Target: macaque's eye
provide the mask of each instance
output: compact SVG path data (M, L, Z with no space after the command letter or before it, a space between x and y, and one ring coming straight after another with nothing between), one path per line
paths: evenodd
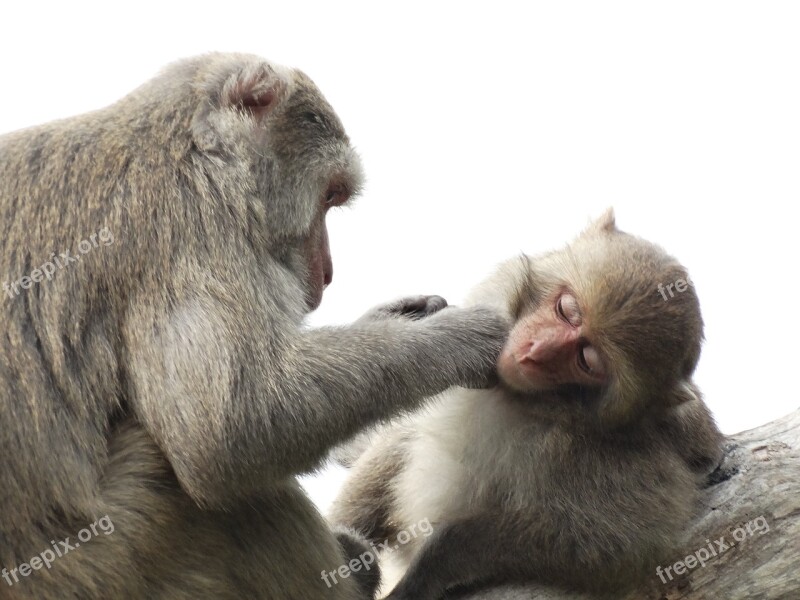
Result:
M604 366L598 352L592 346L589 345L582 347L578 354L578 364L581 369L588 374L595 376L603 376L605 372Z
M564 293L558 298L557 305L557 312L561 318L574 327L580 326L582 321L577 299L570 294Z

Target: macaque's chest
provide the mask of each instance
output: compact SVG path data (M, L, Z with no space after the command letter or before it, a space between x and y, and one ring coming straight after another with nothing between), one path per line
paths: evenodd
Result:
M497 490L512 490L511 500L516 503L535 503L538 452L536 440L541 434L533 424L523 423L516 409L491 391L456 389L415 423L421 436L412 447L407 467L397 479L395 488L397 517L400 523L415 523L428 518L433 524L480 512L495 503Z

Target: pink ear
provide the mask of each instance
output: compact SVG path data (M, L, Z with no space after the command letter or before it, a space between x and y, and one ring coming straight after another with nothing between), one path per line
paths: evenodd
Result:
M234 107L253 116L257 121L261 121L269 115L282 98L287 87L287 81L268 65L263 64L257 66L244 69L229 79L224 86L222 96L223 105Z
M257 92L243 96L241 100L241 105L245 108L255 111L264 111L269 109L276 100L276 93L272 90L268 90L261 92Z

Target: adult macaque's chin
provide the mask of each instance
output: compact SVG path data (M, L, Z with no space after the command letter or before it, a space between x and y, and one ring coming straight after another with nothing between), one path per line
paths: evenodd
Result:
M324 288L316 286L309 290L306 296L306 302L307 312L312 312L316 310L321 304L323 298Z
M323 299L325 289L328 287L325 283L321 272L312 272L307 281L307 287L305 299L307 308L309 313L317 309L320 305Z

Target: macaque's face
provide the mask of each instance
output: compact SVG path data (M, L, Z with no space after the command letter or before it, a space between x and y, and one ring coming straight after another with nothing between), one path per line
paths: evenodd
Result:
M535 310L523 314L515 324L498 360L498 373L502 381L511 388L522 392L549 389L564 384L575 384L600 387L606 380L607 370L601 355L591 343L589 324L582 313L577 297L569 289L562 289L545 298Z
M307 265L306 302L309 311L313 311L320 305L325 288L332 282L333 272L333 267L326 221L326 217L329 210L334 207L343 205L348 201L350 194L346 187L334 181L328 187L320 202L320 206L316 218L312 224L311 230L305 244L304 252Z
M267 191L267 200L271 201L270 210L280 211L286 215L297 215L297 220L291 221L276 214L276 220L267 224L270 229L280 227L281 222L291 229L293 251L296 243L302 254L302 265L292 264L295 273L303 277L306 310L310 312L320 306L324 291L333 280L333 267L326 218L330 209L346 204L359 190L362 178L360 160L352 148L341 123L333 110L310 79L300 72L294 72L294 91L286 97L282 88L278 90L273 106L270 97L255 97L256 106L266 105L260 110L267 113L262 118L264 130L258 140L275 145L274 149L268 153L273 164L268 177L262 177L261 184ZM275 239L279 238L287 232L276 228Z

